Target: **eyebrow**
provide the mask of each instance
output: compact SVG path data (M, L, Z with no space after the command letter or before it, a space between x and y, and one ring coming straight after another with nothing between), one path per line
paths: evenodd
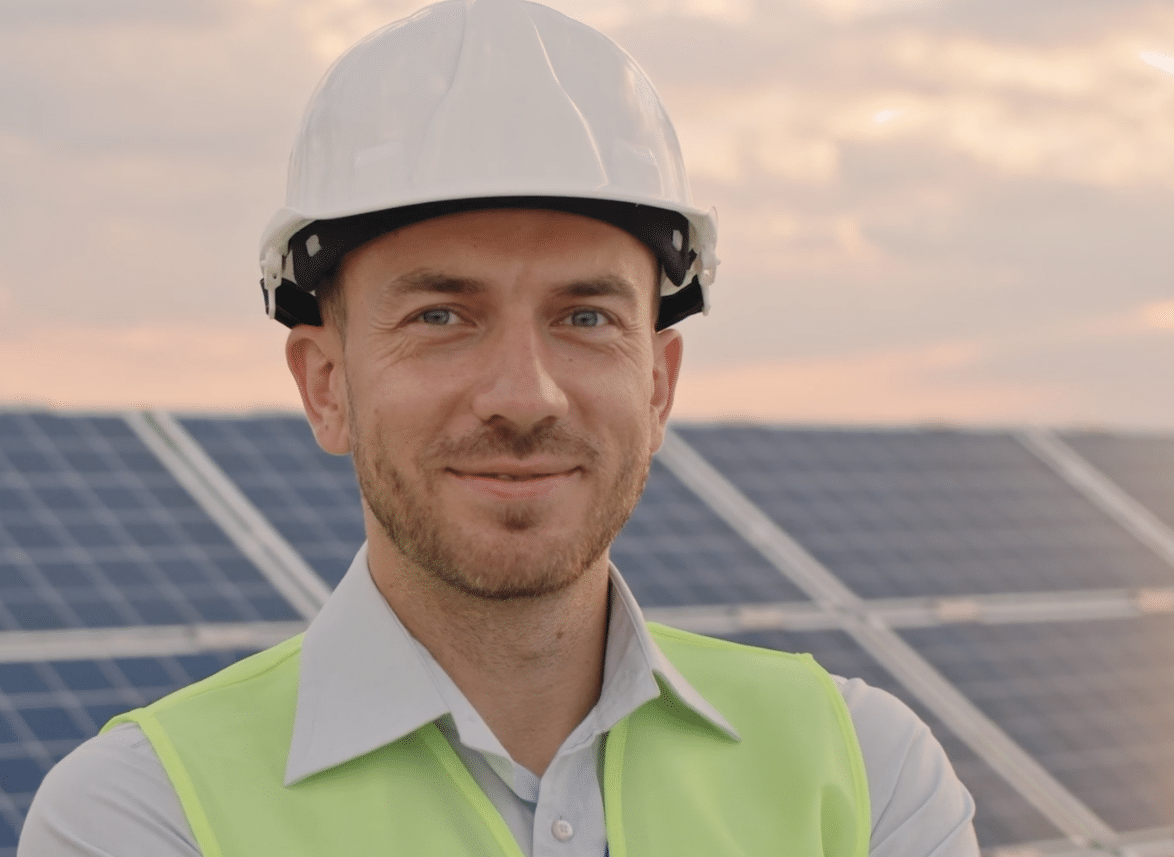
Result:
M398 296L425 294L469 295L483 293L488 290L487 283L474 278L459 277L428 270L417 270L390 281L386 286L386 292Z
M613 275L605 275L600 277L584 280L577 280L566 284L558 289L557 293L561 296L586 298L593 297L618 297L630 303L637 303L637 292L634 286L626 279Z
M388 293L398 296L424 294L469 295L484 294L490 287L483 281L475 278L454 276L431 270L417 270L392 280L385 286ZM598 277L572 281L562 285L555 290L556 294L563 297L585 298L602 297L618 297L630 303L637 303L637 291L629 281L619 276L609 274Z

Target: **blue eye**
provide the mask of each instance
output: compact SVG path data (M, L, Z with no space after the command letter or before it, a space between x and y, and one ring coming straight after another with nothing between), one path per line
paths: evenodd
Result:
M442 308L428 309L419 315L419 319L426 324L430 325L441 326L449 324L454 320L455 315L451 310Z
M576 311L569 316L569 322L572 326L579 327L597 327L603 325L606 321L606 317L600 312L596 310L586 309L582 309Z

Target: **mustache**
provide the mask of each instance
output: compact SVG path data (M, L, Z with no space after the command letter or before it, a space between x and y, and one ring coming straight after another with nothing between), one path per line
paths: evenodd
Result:
M425 460L463 461L506 456L521 460L540 454L560 458L566 458L593 463L600 457L600 449L588 438L570 431L559 425L546 425L524 432L519 431L507 424L490 424L460 438L439 438L427 447L423 456Z

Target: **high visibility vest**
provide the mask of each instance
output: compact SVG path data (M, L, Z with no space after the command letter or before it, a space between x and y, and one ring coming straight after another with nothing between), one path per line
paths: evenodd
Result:
M717 730L665 690L617 724L606 736L602 780L610 857L718 857L780 855L791 857L867 857L870 831L869 799L863 762L847 708L829 675L809 657L749 647L649 624L659 648L694 687L722 713L741 735L740 742ZM105 728L130 720L138 724L151 742L176 791L204 857L461 857L523 857L507 825L433 722L378 749L285 787L283 781L296 707L301 637L295 637L151 704L113 719Z

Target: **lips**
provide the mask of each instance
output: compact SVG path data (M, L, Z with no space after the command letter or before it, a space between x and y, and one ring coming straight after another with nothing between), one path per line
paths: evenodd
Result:
M563 486L569 484L580 472L578 467L550 466L520 468L516 466L510 467L494 466L464 470L448 469L449 473L457 478L460 483L478 494L500 500L531 500L549 496Z
M521 462L516 460L487 461L482 463L458 467L448 467L448 471L460 477L471 477L491 479L498 479L502 481L520 481L566 474L579 469L577 463L547 459Z
M490 478L505 481L521 481L530 479L543 478L552 474L544 474L522 475L499 473L476 473L472 474L457 474L471 476L478 478Z

